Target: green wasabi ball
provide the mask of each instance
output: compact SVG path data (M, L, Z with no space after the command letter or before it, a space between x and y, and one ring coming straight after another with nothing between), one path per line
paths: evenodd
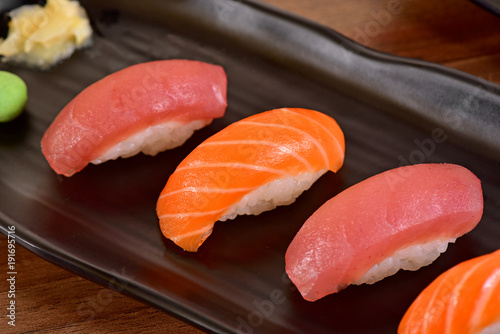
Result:
M12 73L4 71L0 71L0 122L7 122L13 120L23 111L27 101L27 87L23 80L18 76Z

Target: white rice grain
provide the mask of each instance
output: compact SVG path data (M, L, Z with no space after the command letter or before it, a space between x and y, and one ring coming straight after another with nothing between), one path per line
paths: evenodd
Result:
M368 284L372 284L394 274L401 269L406 270L415 271L422 267L430 264L438 258L440 254L445 252L449 243L455 242L456 238L444 240L435 240L422 244L413 245L395 252L392 256L387 258L378 264L375 265L362 277L351 284L359 285L364 283Z
M479 332L477 333L480 334L499 334L500 332L500 321L494 323L491 325L490 325Z
M202 120L197 120L187 123L174 122L174 121L164 123L149 127L122 141L112 147L99 157L90 162L94 164L99 164L109 160L116 159L120 157L125 158L136 155L140 152L149 155L154 156L160 152L177 147L183 144L187 139L191 137L195 130L202 128L211 123L212 119L206 119Z
M265 211L271 210L281 205L288 205L294 202L298 196L311 187L312 184L324 174L328 170L324 169L314 173L303 173L292 177L282 178L268 183L245 195L240 202L237 203L219 220L224 221L229 219L233 219L238 215L257 215Z

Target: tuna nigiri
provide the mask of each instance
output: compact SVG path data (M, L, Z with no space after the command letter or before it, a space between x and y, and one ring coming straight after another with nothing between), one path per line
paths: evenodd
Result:
M306 300L313 301L340 290L351 284L373 283L402 269L415 270L434 261L446 249L449 242L454 242L456 238L472 230L481 219L483 208L482 188L479 179L465 167L449 164L422 164L396 168L371 177L343 191L325 203L306 221L292 241L286 252L286 272Z
M120 157L128 157L141 152L151 155L183 144L195 131L207 125L215 118L223 116L227 105L226 98L227 78L222 67L197 61L181 60L161 60L134 65L109 75L89 86L66 105L46 131L41 141L42 151L50 165L59 174L70 176L84 168L89 163L97 164Z
M197 251L200 246L211 233L215 222L219 220L233 219L236 215L247 214L257 214L280 205L290 204L328 170L336 171L342 166L344 157L344 136L339 126L334 119L320 112L304 109L276 109L248 117L230 125L202 143L185 158L169 178L166 185L160 195L157 205L157 212L162 233L168 238L187 251Z
M398 334L474 334L478 333L485 334L495 334L500 333L500 249L495 252L468 260L459 264L442 274L425 289L420 294L407 311L402 320L398 329Z

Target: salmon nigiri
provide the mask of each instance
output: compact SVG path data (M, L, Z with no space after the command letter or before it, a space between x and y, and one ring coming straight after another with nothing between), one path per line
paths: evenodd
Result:
M422 164L396 168L371 177L343 191L325 203L306 221L292 241L286 252L286 272L306 300L313 301L340 290L351 284L373 283L385 277L395 274L399 269L414 270L431 263L446 249L448 244L474 228L482 218L483 204L481 184L478 178L466 168L451 164Z
M257 214L280 205L290 204L328 170L337 171L343 164L345 146L343 133L334 119L322 113L306 109L288 109L283 108L269 111L251 116L230 125L202 143L185 158L170 177L159 198L157 205L157 212L162 233L185 250L195 252L211 233L215 222L219 220L233 219L236 215L247 214Z
M423 290L404 315L398 329L398 334L495 334L500 333L500 249L492 253L474 258L459 264L442 274L431 283L427 288Z
M59 174L70 176L84 168L89 163L98 164L111 159L131 156L141 152L154 156L159 152L179 146L185 142L195 131L209 124L212 120L223 116L226 108L226 93L227 79L223 67L198 61L180 60L161 60L134 65L109 75L86 88L64 107L44 134L41 144L43 153L52 168Z

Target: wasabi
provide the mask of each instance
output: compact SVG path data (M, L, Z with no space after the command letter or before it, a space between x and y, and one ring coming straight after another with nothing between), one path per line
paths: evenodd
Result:
M0 122L8 122L14 119L22 113L27 101L27 87L24 81L18 76L12 73L4 71L0 71Z

